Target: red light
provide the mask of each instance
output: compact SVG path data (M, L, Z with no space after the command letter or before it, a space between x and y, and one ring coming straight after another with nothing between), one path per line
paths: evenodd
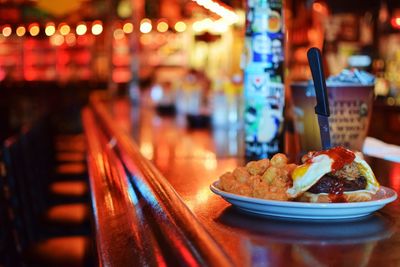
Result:
M395 28L400 29L400 17L396 17L391 19L391 24L393 28Z
M395 164L391 170L389 176L389 182L391 187L397 191L400 190L400 166L399 164Z
M114 68L112 75L112 78L114 82L119 83L125 83L130 81L131 77L131 73L129 69L128 68L120 67L118 68Z

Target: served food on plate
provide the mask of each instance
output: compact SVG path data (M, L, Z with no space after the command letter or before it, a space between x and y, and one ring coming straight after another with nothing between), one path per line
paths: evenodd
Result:
M313 202L358 202L371 200L372 196L377 192L380 186L370 166L364 161L360 155L342 147L336 147L331 149L307 153L302 159L303 164L299 165L293 164L289 164L286 156L280 153L273 156L271 160L265 159L250 162L244 167L238 167L231 172L227 172L220 177L218 187L227 192L247 196L271 200Z
M294 169L291 176L293 180L293 186L287 191L290 196L300 201L311 202L357 202L370 200L374 194L378 191L379 185L370 166L362 159L360 155L342 147L336 147L331 149L315 152L310 152L302 158L303 164Z
M227 172L220 177L218 187L227 192L253 197L272 200L288 200L291 198L287 193L288 188L292 187L292 180L290 175L296 166L295 164L289 164L286 155L279 153L270 158L272 160L266 159L255 161L251 161L244 167L238 167L231 172Z

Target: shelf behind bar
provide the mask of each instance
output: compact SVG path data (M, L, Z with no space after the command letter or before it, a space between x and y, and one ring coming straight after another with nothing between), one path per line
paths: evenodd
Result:
M185 204L181 198L170 184L154 166L154 165L142 156L137 146L129 136L115 125L109 112L100 95L96 94L91 96L90 105L95 115L97 125L106 133L107 137L115 147L114 148L131 177L131 181L134 188L138 191L139 199L143 199L147 205L144 209L153 230L163 251L162 252L168 262L174 262L180 265L189 266L233 266L232 262L216 241L209 234Z

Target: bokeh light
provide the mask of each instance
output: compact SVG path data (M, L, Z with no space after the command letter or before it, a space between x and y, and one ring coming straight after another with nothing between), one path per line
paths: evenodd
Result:
M50 37L50 43L55 46L61 46L64 42L64 36L63 36L60 34L55 34Z
M19 26L16 30L16 32L17 36L21 37L25 35L26 31L25 27L23 26Z
M125 36L124 31L121 29L116 29L115 31L114 29L113 35L116 40L120 40L124 38Z
M167 23L164 21L162 21L158 23L157 26L157 30L162 33L167 31L169 27Z
M181 21L180 21L176 23L174 27L174 29L178 32L183 32L185 31L187 27L185 23Z
M81 23L77 25L76 30L76 34L79 35L84 35L87 31L87 26L83 23Z
M140 32L143 33L147 33L151 32L152 28L152 25L150 20L148 19L143 19L140 24Z
M32 36L36 36L40 33L40 29L38 24L37 23L33 23L31 24L30 24L29 28L29 32L31 35Z
M128 33L132 33L133 31L133 24L129 22L128 22L124 24L123 27L123 31L128 34Z
M2 32L2 33L4 37L8 37L12 34L12 30L10 26L8 25L7 25L3 27Z
M74 33L69 33L69 34L65 36L65 42L68 44L66 45L73 46L76 44L76 37Z
M55 34L56 30L54 23L48 23L46 26L45 30L45 34L48 36L53 36L51 35Z
M70 26L66 24L62 24L59 28L59 30L61 34L61 35L65 36L69 34L71 29L70 30Z
M101 21L96 20L96 21L93 22L91 31L93 35L100 35L103 31L103 27Z

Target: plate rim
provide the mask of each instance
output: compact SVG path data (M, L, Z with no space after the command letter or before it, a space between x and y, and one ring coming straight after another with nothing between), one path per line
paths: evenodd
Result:
M218 184L219 180L217 180L210 184L210 189L213 193L222 197L225 199L225 197L240 201L245 201L249 203L261 205L263 204L267 206L277 206L295 208L346 208L366 207L378 205L385 205L394 201L397 199L398 195L396 191L388 187L384 186L380 186L379 190L383 190L390 193L391 196L374 200L359 202L333 203L321 203L301 202L289 201L269 200L251 197L230 193L218 188L216 185ZM228 201L230 204L235 205Z

